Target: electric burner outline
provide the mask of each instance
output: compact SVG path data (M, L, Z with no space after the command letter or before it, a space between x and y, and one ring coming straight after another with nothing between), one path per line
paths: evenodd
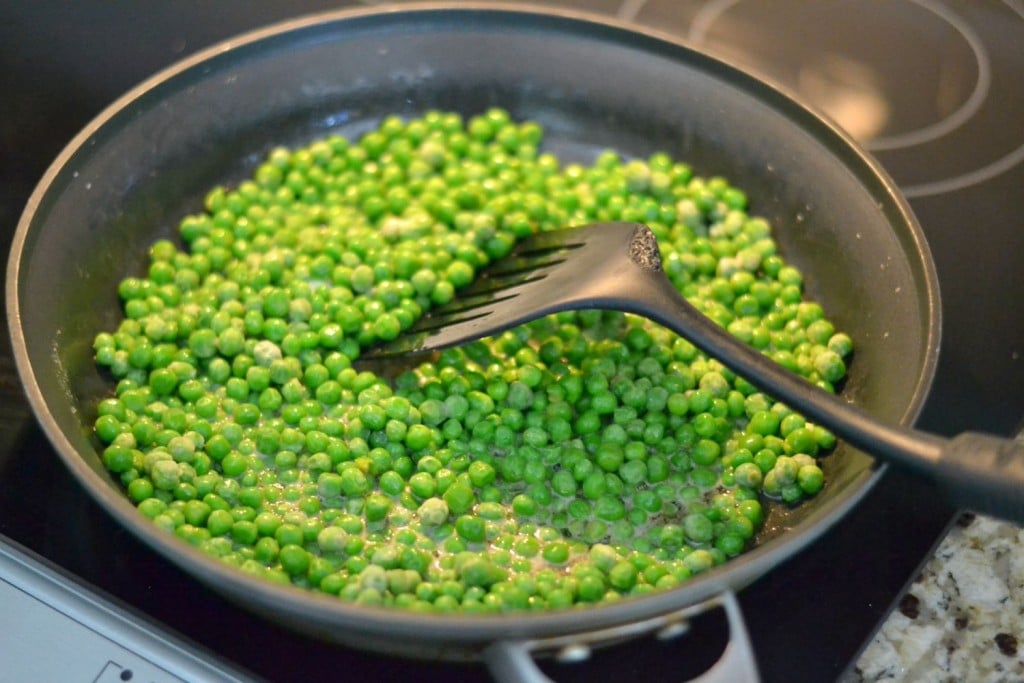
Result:
M801 65L798 73L780 80L830 115L886 166L894 153L921 153L956 159L945 151L954 136L984 135L982 127L989 125L978 113L991 106L1019 108L1021 115L1007 109L1004 119L1010 122L1022 120L1024 99L1010 97L993 104L995 90L1016 92L1016 84L1007 83L1008 75L997 73L992 64L984 28L974 24L967 16L973 8L968 3L958 7L935 0L904 0L902 11L910 4L945 24L959 37L961 45L946 45L958 61L961 78L969 67L974 82L960 84L963 96L932 121L920 121L904 130L881 131L898 97L888 96L871 77L878 67L854 54L842 62L834 55L813 54L815 65ZM921 177L919 168L916 177L905 177L907 173L894 173L905 195L914 198L955 191L991 180L1024 162L1024 140L1012 140L1013 132L1024 127L1009 127L1001 149L965 168L955 168L955 164L922 165L922 169L943 174L933 178ZM692 10L687 25L675 29L693 45L722 54L754 69L775 66L771 58L749 52L738 37L717 28L724 16L740 11L750 0L711 0ZM652 5L644 0L624 0L617 15L621 19L654 25L643 11ZM766 33L766 41L797 43L784 26L798 25L789 11L785 22L757 26ZM1011 11L1014 21L1024 21L1024 1L1004 0L998 4ZM858 15L858 20L883 21L889 16L878 4ZM912 73L905 76L908 86L925 81ZM806 5L827 13L829 8L820 2ZM938 90L944 83L930 83L926 85ZM938 100L944 93L925 95ZM843 111L852 113L844 122ZM800 11L799 3L788 9Z

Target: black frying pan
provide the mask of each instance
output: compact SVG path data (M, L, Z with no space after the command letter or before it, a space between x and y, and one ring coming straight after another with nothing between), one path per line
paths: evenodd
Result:
M545 126L547 148L566 160L587 161L604 147L639 156L662 150L689 162L703 176L722 174L749 194L753 211L772 221L785 256L804 271L810 295L823 303L830 317L854 338L858 348L843 395L892 424L914 421L935 370L940 330L937 280L925 241L907 206L883 172L840 131L775 88L671 40L600 20L525 8L445 8L422 5L412 10L347 12L294 21L207 50L153 77L113 104L66 148L37 187L18 227L8 269L7 304L18 367L31 403L52 443L81 483L120 522L171 561L240 603L311 634L354 645L410 655L459 658L476 657L489 648L497 673L516 666L505 644L604 629L620 630L737 590L819 537L870 489L881 470L870 457L841 444L824 462L828 485L818 497L792 511L773 509L753 551L674 590L584 611L493 617L438 617L360 607L251 578L215 561L156 527L139 515L104 469L90 429L98 400L112 388L94 367L90 344L97 331L114 327L121 316L115 288L120 278L143 271L147 248L157 238L172 237L180 217L199 208L210 186L242 180L273 145L302 143L330 132L356 137L387 114L417 115L432 107L472 114L496 104Z

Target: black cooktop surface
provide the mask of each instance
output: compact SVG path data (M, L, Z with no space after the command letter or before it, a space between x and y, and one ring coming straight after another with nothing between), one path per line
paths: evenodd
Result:
M1024 194L1024 99L1019 90L1019 74L1024 72L1024 5L1015 1L956 2L900 1L863 5L836 0L592 0L559 4L600 13L679 37L785 85L836 120L875 154L908 196L928 237L938 268L943 299L943 349L934 389L918 426L947 435L970 428L1009 434L1024 412L1024 317L1013 303L1024 297L1024 279L1017 274L1024 247ZM22 397L5 332L0 339L0 532L206 648L270 680L333 680L341 676L370 680L490 680L480 665L411 662L310 641L229 605L139 543L110 519L73 480L37 428ZM0 90L4 104L0 124L0 243L6 252L22 207L45 168L74 133L118 95L161 67L218 40L290 16L355 4L343 2L236 0L151 3L0 2ZM764 679L770 681L828 681L844 674L955 514L928 485L890 470L867 498L820 541L741 592L739 597ZM725 621L715 613L700 618L689 635L673 641L632 643L596 655L590 662L548 669L558 680L680 680L701 670L723 648Z

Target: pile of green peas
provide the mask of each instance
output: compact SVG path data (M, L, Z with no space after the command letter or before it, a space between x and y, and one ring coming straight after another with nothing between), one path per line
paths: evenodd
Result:
M183 249L164 239L151 246L148 273L120 283L125 317L116 330L95 336L95 360L117 380L115 394L99 402L95 427L104 462L142 514L201 550L252 574L360 603L434 612L489 613L603 603L674 586L743 552L763 525L766 498L795 504L820 492L824 479L817 459L834 446L834 436L759 391L685 340L640 317L602 310L563 313L384 372L356 367L362 349L398 336L430 308L448 302L484 266L508 253L516 240L535 232L607 220L644 221L658 237L666 274L686 297L729 332L829 391L844 377L852 344L803 293L801 275L778 254L767 221L746 214L747 197L721 178L701 178L663 153L632 161L604 151L590 165L564 164L541 150L542 128L495 108L470 118L434 111L412 120L388 117L354 143L336 134L295 150L274 148L248 181L208 193L203 211L180 221Z

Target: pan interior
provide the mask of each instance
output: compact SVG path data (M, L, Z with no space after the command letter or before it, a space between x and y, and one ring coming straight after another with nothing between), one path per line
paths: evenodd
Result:
M873 413L895 422L915 415L934 364L935 295L928 258L904 206L895 199L870 165L825 124L768 87L685 48L607 25L528 13L469 10L428 10L398 14L361 14L298 24L194 59L134 91L88 128L68 149L46 177L23 218L11 264L8 293L20 369L37 412L60 453L87 487L122 519L134 513L103 468L90 429L97 401L112 388L93 366L91 343L96 332L115 327L121 316L115 289L122 277L144 273L147 246L160 237L173 238L180 217L198 210L209 187L243 180L273 146L301 144L332 132L355 138L390 113L413 117L433 108L471 115L497 105L545 127L547 148L565 161L589 162L603 148L643 157L659 150L692 164L697 175L723 175L751 197L751 212L771 220L785 257L804 271L810 294L858 346L844 394ZM824 462L829 485L813 502L791 511L774 510L760 544L785 557L800 546L799 537L863 491L872 475L873 460L842 446Z

